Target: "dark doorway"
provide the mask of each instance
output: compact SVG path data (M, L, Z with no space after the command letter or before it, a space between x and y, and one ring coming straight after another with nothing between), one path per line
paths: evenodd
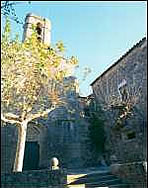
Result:
M38 169L39 159L39 146L37 142L26 142L25 148L24 161L23 166L23 170L33 170Z

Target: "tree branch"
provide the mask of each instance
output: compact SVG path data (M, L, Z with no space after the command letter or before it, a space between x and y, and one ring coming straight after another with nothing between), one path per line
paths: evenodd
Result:
M1 120L7 123L13 124L17 124L17 125L22 123L19 121L19 117L13 114L7 114L4 116L1 112Z
M51 107L51 108L39 113L30 115L28 119L27 117L28 122L29 122L40 117L43 117L48 114L52 111L56 109L56 106L55 105Z
M3 3L1 7L1 9L12 6L12 5L16 5L16 3L15 2L11 3L7 3L10 1L7 1Z

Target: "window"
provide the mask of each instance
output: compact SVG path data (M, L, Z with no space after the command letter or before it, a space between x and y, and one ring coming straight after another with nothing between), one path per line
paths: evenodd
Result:
M131 131L127 133L127 137L128 139L132 139L136 138L136 134L135 131Z
M41 42L41 37L37 37L38 41Z
M119 91L121 96L121 100L124 101L126 101L128 97L127 89L124 87L125 88L120 88Z
M127 83L125 79L118 85L118 90L120 97L122 101L126 101L128 97Z
M40 42L41 40L42 36L41 38L42 34L42 24L41 23L37 23L36 29L38 36L37 38Z
M37 25L36 30L38 35L41 35L42 33L42 24L41 23L37 23Z

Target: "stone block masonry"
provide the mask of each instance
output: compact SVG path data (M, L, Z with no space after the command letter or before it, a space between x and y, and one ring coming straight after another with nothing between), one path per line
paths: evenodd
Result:
M131 49L109 68L104 72L91 84L95 98L96 102L101 105L105 109L106 107L105 116L105 123L106 141L105 145L107 158L109 165L113 162L109 159L112 155L116 156L118 163L127 163L131 162L144 161L147 159L146 150L146 143L147 137L146 133L147 127L147 108L146 104L147 100L147 47L147 40L148 39L144 38L131 48ZM122 127L116 126L117 115L118 111L116 109L112 109L108 110L107 108L110 103L113 97L121 101L126 101L126 98L130 99L130 97L137 100L133 106L131 111L133 115L123 121Z
M63 170L52 170L54 171L47 169L43 170L39 170L27 171L16 173L9 173L1 174L1 188L38 188L36 187L45 188L63 188L65 185L67 180L65 171Z
M142 161L140 162L127 163L121 164L114 164L110 166L111 173L123 179L127 179L125 180L130 184L130 188L146 188L147 186L146 187L147 181L147 173L145 168L146 166L144 165L146 165L144 161L142 163Z

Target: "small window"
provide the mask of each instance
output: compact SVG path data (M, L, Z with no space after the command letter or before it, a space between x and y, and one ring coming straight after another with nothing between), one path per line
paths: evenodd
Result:
M127 83L125 79L118 85L118 90L120 97L122 101L126 101L128 98L128 94Z
M37 37L38 41L41 42L41 37Z
M38 36L37 40L38 39L40 41L41 41L42 29L42 24L41 23L37 23L36 29Z
M42 31L43 30L39 27L37 27L36 30L38 35L41 35Z
M127 137L128 139L132 139L136 138L136 134L135 131L131 131L127 133Z
M125 87L121 88L119 88L119 90L121 98L122 101L126 101L128 99L128 95L127 88Z

